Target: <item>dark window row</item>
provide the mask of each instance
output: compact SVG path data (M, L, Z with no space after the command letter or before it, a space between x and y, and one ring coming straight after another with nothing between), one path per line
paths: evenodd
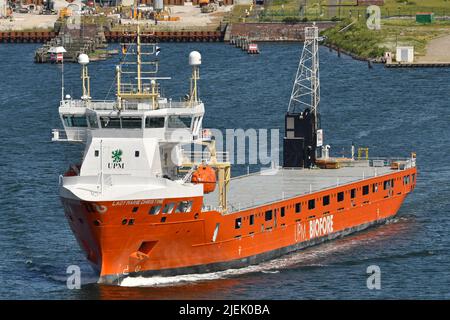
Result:
M269 221L273 219L274 211L274 210L268 210L264 212L264 217L265 221ZM242 225L242 221L243 221L242 217L240 217L235 219L235 229L240 229ZM255 219L255 215L253 214L248 216L249 223L250 227L252 225L254 225ZM281 207L280 209L279 207L280 216L283 217L285 216L285 207ZM276 213L278 209L275 209L275 210ZM260 214L256 216L260 216L262 214Z
M372 193L378 192L378 183L374 183L371 185L364 185L362 188L362 195L367 195L370 193L370 189L372 189ZM322 206L327 206L331 203L330 195L326 195L322 197ZM337 193L337 202L344 202L346 192L342 191ZM316 199L309 199L308 202L308 209L310 210L315 209L316 205ZM357 194L357 188L353 188L348 191L351 199L355 199ZM384 181L385 189L393 187L394 183L393 179ZM300 213L302 209L302 203L295 203L295 212Z
M180 213L187 213L191 212L192 206L192 202L191 200L189 201L181 201L177 203L172 202L164 204L164 208L162 205L155 205L150 208L148 212L151 215L157 215L161 213L163 214Z
M188 115L173 115L166 117L145 117L145 128L164 128L167 121L167 128L184 128L188 129L191 128L192 121L192 117ZM100 128L109 128L138 129L142 129L143 119L142 117L123 116L100 116ZM66 127L88 127L88 122L91 128L99 128L98 117L94 114L88 114L87 116L83 115L63 115L62 117ZM196 121L199 118L195 118Z

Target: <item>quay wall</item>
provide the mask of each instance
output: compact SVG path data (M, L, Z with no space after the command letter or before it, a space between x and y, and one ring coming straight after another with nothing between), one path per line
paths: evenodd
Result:
M171 42L175 41L180 42L196 42L223 41L223 32L219 31L168 31L166 32L163 31L152 34L142 34L142 42ZM57 35L57 33L48 31L9 31L5 32L0 32L0 43L43 43L49 41ZM129 42L132 37L130 34L119 32L105 32L105 37L107 42Z
M228 41L235 36L247 36L253 41L304 41L304 28L313 24L311 23L297 23L293 24L281 23L235 23L230 25L222 31L157 31L153 34L143 34L143 41L148 42L193 42ZM0 33L0 43L41 43L49 41L57 35L54 31L4 31ZM132 35L118 31L105 31L106 42L125 42L131 39ZM320 31L334 26L336 22L317 22Z

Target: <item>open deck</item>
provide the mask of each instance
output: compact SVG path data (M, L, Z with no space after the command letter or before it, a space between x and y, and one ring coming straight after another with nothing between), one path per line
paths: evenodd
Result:
M340 169L293 169L279 168L236 177L230 180L229 191L227 196L228 212L234 212L305 194L311 193L330 188L355 182L372 177L384 175L395 171L391 169L389 160L382 166L372 166L368 160L362 160L360 161L354 161L353 165L339 168ZM216 208L219 206L218 201L218 189L213 192L205 195L204 205L211 208ZM411 167L411 163L409 159L405 168Z

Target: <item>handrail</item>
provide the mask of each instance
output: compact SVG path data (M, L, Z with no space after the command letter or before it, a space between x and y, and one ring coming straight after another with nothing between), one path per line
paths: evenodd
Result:
M232 213L253 208L262 206L281 201L295 198L301 196L306 195L311 193L311 185L310 187L310 191L300 193L287 197L283 195L279 198L265 202L256 204L253 202L241 203L233 204L228 202L228 207L235 211L233 211L228 213ZM370 166L370 160L384 160L385 167L391 167L392 162L401 161L405 162L405 167L398 167L398 169L387 172L382 175L387 175L392 172L399 171L403 171L411 168L416 167L415 158L391 158L376 157L368 159L369 163L367 168L371 168L375 169L374 175L371 178L379 177L376 171L376 167ZM339 177L336 178L336 186L347 185L361 180L361 179L369 178L364 175L361 177L355 177L355 179L343 184L339 182ZM256 173L248 174L231 178L231 182L232 180L241 178L245 176L254 175L260 174L260 172L254 172ZM315 189L314 192L319 192L335 187L333 186L327 186L319 189ZM208 207L214 208L213 204ZM326 170L334 170L332 169L323 169ZM303 170L303 169L297 169L299 170ZM292 169L293 170L298 170L296 169Z
M112 100L87 100L89 101L81 100L64 100L60 102L60 107L65 107L86 108L94 110L118 110L118 105L116 101ZM136 102L132 102L124 100L121 104L121 109L124 110L136 111L137 110L154 110L152 104L149 102L144 102L140 103ZM186 101L174 101L170 100L165 102L159 101L158 104L157 109L187 108L191 107L190 103Z
M208 163L211 159L211 154L208 150L202 151L193 151L183 150L183 157L186 163L187 162L200 163L204 162ZM219 151L217 152L216 153L216 160L219 162L229 162L229 152L225 151Z
M52 141L57 142L82 142L86 141L87 133L87 128L85 129L70 129L69 131L62 129L52 129Z

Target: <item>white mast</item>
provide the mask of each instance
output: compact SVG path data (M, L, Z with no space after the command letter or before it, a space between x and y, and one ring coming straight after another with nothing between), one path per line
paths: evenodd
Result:
M82 100L90 100L90 77L89 77L87 65L89 64L89 58L87 54L81 53L78 58L78 62L82 67L81 80L82 78L82 92L83 92L82 96Z
M189 63L192 67L192 74L190 88L190 99L191 105L192 107L193 103L197 103L198 101L198 91L197 82L200 78L199 73L199 67L201 64L201 55L200 53L196 51L192 51L189 55Z
M314 115L316 120L317 110L320 100L319 63L318 44L320 40L318 31L318 27L314 23L312 27L305 27L305 41L298 68L292 91L288 108L288 112L300 112L307 108L309 108ZM315 125L317 130L317 119Z

